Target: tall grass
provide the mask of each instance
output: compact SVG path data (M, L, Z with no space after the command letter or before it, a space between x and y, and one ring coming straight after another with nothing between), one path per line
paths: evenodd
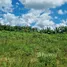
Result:
M34 32L34 33L17 32L12 31L14 32L4 31L0 31L0 67L67 67L67 34L47 34Z

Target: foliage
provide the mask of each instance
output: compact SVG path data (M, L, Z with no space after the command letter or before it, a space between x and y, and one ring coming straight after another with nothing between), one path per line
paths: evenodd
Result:
M0 32L0 67L67 67L67 35L66 33L62 34L47 34L35 32L32 33L28 32L24 33L26 32L12 31L7 31L3 30L1 31Z
M47 29L43 29L39 30L37 28L33 28L28 26L21 26L23 27L19 26L15 26L3 25L0 24L0 30L3 31L1 30L12 31L16 31L29 32L34 32L45 33L50 34L63 33L67 33L67 26L63 26L57 27L53 30L50 30L52 29L47 27Z

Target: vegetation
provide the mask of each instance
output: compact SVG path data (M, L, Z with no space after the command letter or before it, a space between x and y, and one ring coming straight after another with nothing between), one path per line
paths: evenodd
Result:
M15 26L3 25L0 24L0 31L4 30L9 31L15 31L28 32L32 32L45 33L51 34L62 33L67 33L67 26L56 27L54 30L50 30L52 29L47 27L47 29L38 30L37 28L32 28L28 26L21 26L23 27L19 26Z
M2 25L0 27L0 67L67 67L67 37L66 30L67 32L67 27L62 27L62 28L63 32L61 31L61 27L59 28L55 28L57 29L54 31L53 31L48 28L47 30L43 30L39 31L36 29L35 29L28 27L22 27L24 28L17 26L14 27ZM57 30L59 29L60 29L60 31ZM53 33L55 34L50 34ZM59 33L64 33L62 34Z

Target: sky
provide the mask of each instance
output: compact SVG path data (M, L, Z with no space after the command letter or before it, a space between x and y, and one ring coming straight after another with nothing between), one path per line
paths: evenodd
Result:
M67 0L0 0L0 23L3 25L19 26L30 26L34 28L42 29L46 29L47 27L51 27L49 28L54 29L56 27L63 26L67 26Z

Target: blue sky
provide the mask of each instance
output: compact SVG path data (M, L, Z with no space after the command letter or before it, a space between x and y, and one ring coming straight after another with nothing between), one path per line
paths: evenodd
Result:
M23 4L18 0L12 0L13 7L14 9L12 13L16 15L17 16L21 16L22 14L29 13L27 12L31 9L28 8L25 8Z
M0 0L1 1L0 6L0 23L4 25L4 24L13 26L17 25L26 26L27 25L32 27L36 27L40 29L44 28L45 29L47 27L51 27L52 29L57 26L63 26L61 25L66 26L67 24L67 0L55 0L57 1L53 0L46 0L48 1L44 0L41 0L40 2L37 0L38 1L34 0L7 0L3 1L5 0Z

